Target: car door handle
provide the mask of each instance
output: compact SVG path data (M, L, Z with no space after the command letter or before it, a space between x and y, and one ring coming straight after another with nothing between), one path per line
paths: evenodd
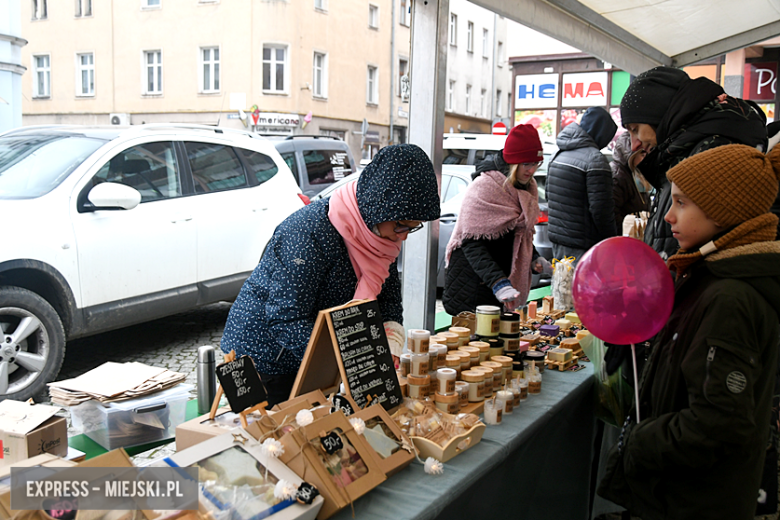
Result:
M189 217L185 217L175 218L170 221L173 223L185 222L193 220L193 217L191 216L187 216Z
M456 222L457 220L457 215L449 214L447 214L440 217L440 224L451 224Z

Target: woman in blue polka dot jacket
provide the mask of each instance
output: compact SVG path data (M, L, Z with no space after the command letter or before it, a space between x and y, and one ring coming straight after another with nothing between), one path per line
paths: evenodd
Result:
M269 406L288 399L319 310L344 304L353 299L377 299L393 355L399 356L403 347L401 290L396 261L402 243L410 233L422 227L422 222L438 219L440 215L438 186L431 162L425 153L415 145L403 144L383 148L361 174L357 182L348 183L334 193L330 199L321 199L295 212L277 227L259 264L243 286L229 314L221 342L223 352L235 351L237 356L250 355L267 389Z

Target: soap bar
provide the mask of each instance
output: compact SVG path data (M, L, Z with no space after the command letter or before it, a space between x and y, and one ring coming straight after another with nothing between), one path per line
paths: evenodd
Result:
M571 321L572 323L581 324L581 320L579 318L577 313L575 312L568 312L570 313L566 313L565 318L566 319Z
M519 348L518 350L522 352L524 351L528 351L530 346L530 343L526 341L520 341L519 344Z
M528 303L528 320L536 319L537 315L537 304L536 300Z
M538 329L542 336L555 337L559 334L560 328L556 325L543 325Z
M561 330L567 330L572 326L572 322L570 320L566 319L560 319L554 322L554 324L560 327Z
M543 303L542 312L543 314L547 314L551 313L554 309L554 298L551 296L545 296L543 299Z
M562 348L552 348L547 353L548 359L552 361L564 362L568 361L572 359L572 351L568 349Z

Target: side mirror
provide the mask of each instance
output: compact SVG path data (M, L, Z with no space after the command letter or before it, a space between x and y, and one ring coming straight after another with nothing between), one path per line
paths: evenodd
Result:
M134 208L141 202L141 195L139 191L127 185L117 183L105 182L95 186L89 191L87 198L94 206L94 210L107 209L120 209L129 210Z

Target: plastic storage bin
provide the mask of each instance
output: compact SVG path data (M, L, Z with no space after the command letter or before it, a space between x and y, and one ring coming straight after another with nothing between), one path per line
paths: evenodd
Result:
M129 447L174 438L176 426L184 422L186 417L186 405L194 385L180 384L172 388L147 396L130 400L103 404L96 401L88 401L71 408L72 425L107 450L111 450L122 447Z

